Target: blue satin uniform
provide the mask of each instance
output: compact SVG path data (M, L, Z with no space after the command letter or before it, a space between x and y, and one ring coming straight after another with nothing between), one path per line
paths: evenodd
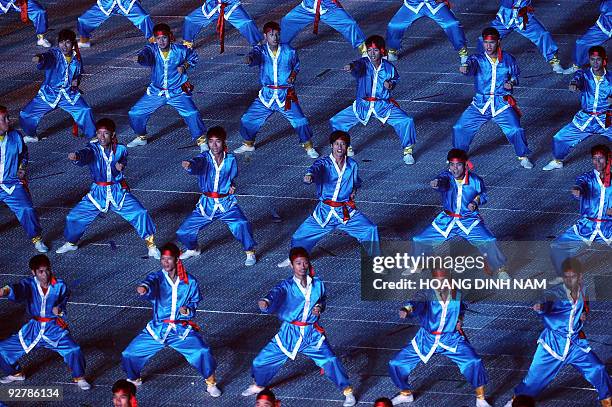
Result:
M588 51L590 47L604 44L609 40L612 35L612 0L600 0L600 6L599 8L600 14L595 24L587 30L585 34L576 41L574 52L574 64L581 66L588 64L589 60L588 55Z
M149 39L153 37L153 23L149 14L141 5L139 0L98 0L95 4L82 15L78 19L78 29L79 35L83 38L90 38L92 32L96 29L112 15L122 16L126 18L143 33L145 38Z
M36 34L41 35L46 33L48 28L48 21L46 9L39 3L35 0L27 0L27 15L29 20L33 23ZM21 7L18 5L16 0L0 0L0 14L6 14L10 11L21 12Z

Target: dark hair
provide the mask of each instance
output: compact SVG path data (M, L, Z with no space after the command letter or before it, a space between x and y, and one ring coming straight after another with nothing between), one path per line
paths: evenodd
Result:
M135 397L137 389L136 386L132 383L124 379L120 379L113 384L112 389L112 394L122 391Z
M225 143L225 142L227 138L227 134L224 128L220 126L216 126L209 128L207 132L207 138L213 138L213 137L217 138L221 140Z
M69 29L62 29L58 34L58 43L66 40L70 40L73 44L74 45L76 45L77 41L75 32Z
M482 37L491 36L496 37L499 41L500 37L500 34L498 30L492 27L486 27L482 32Z
M468 154L463 150L454 148L448 152L447 157L447 161L450 161L454 159L458 159L462 161L467 162L468 158Z
M607 55L606 51L604 47L599 45L597 45L589 48L588 53L589 56L594 53L598 53L603 58L601 59L606 59Z
M153 26L153 33L160 31L164 33L170 37L171 35L172 37L172 31L169 25L164 23L159 23Z
M535 407L535 400L533 397L525 395L519 395L514 398L514 399L512 403L512 407Z
M101 128L105 128L113 134L116 130L116 126L113 120L112 120L108 118L102 118L97 121L95 126L97 130Z
M180 250L176 244L169 242L163 245L160 249L160 253L163 255L164 252L169 251L172 256L176 258L180 257Z
M369 45L373 43L379 50L384 53L386 47L384 38L382 36L378 35L373 35L368 37L365 41L366 46L371 46Z
M305 248L301 247L294 247L290 249L289 256L290 261L293 262L293 260L299 257L303 257L310 260L310 256L308 252Z
M571 257L566 259L562 262L561 268L563 272L572 271L576 273L581 274L583 271L581 262L576 258Z
M270 31L276 31L280 32L281 29L279 24L278 23L273 21L268 21L270 22L266 22L263 27L263 31L264 33L268 33Z
M265 388L265 389L258 393L256 397L256 400L262 399L264 398L272 402L273 404L277 402L276 397L272 391L268 388Z
M350 136L347 132L339 130L335 130L330 134L329 139L330 144L332 144L339 139L342 139L348 145L346 146L350 145Z
M34 256L29 260L29 268L34 271L38 269L39 267L44 266L48 267L48 269L51 265L49 258L45 255L43 254L39 254Z
M381 397L381 398L376 399L374 403L374 407L392 407L393 405L391 400L390 399L385 397Z
M4 115L8 114L8 110L7 107L3 106L4 105L0 105L0 114L6 114Z
M596 154L598 152L603 153L603 154L606 158L608 157L610 153L610 149L608 146L601 144L594 146L591 149L591 154L592 156Z

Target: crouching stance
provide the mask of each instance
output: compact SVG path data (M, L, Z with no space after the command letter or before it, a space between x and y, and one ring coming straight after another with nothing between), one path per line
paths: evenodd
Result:
M28 354L38 347L44 347L60 354L70 369L75 383L83 390L89 390L91 386L85 379L85 360L80 348L71 337L65 319L67 302L70 295L69 289L63 280L57 278L51 271L51 263L46 255L39 254L31 258L29 264L32 276L23 279L18 283L0 288L0 297L7 297L9 300L25 304L32 319L15 334L0 343L0 367L7 376L0 379L0 383L7 383L26 380L17 361L25 354Z
M216 364L210 348L199 333L200 328L193 320L201 298L199 285L194 276L186 272L179 258L180 251L176 245L169 243L161 247L161 270L150 273L147 277L136 289L139 295L151 302L153 306L153 318L147 325L122 353L122 366L127 375L129 381L138 386L142 384L141 371L149 359L166 346L170 347L182 354L187 360L205 379L208 393L214 397L219 397L221 392L216 385L215 372Z
M289 257L294 275L282 281L257 303L262 313L275 314L282 322L281 328L275 337L264 347L253 361L252 374L255 382L242 393L243 397L254 395L262 391L269 383L288 358L294 360L298 353L308 356L323 370L325 375L345 394L344 406L353 406L357 403L344 368L332 349L325 335L325 330L317 323L326 305L326 296L325 287L322 280L314 275L314 270L310 262L308 253L304 248L296 247L291 249Z
M128 221L137 231L140 237L145 240L148 250L149 257L159 258L159 252L154 243L155 226L149 213L129 190L123 171L127 164L127 149L123 144L118 144L115 131L115 123L109 119L101 119L96 124L97 143L91 142L84 149L68 154L68 159L78 166L88 166L92 177L91 191L67 214L64 232L66 243L55 252L60 254L79 249L77 243L87 228L100 213L106 213L110 209Z

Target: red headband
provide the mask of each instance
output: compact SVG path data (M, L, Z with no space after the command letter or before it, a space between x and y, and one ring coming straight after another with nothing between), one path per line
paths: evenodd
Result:
M467 161L457 157L449 159L449 163L461 163L465 164L466 167L465 172L465 181L464 185L468 185L469 183L469 171L474 169L474 166L472 162L468 159Z
M162 35L164 35L168 37L170 41L174 41L175 39L173 34L171 31L163 30L158 30L154 32L154 36L156 37Z
M502 54L501 43L499 43L500 39L500 37L496 35L492 34L488 34L488 35L483 36L483 40L493 40L498 41L497 54L497 58L500 63L502 60Z
M372 42L365 48L374 48L379 49L382 54L384 55L386 52L385 47L380 47L376 44L373 42Z
M183 264L179 257L174 254L171 250L167 249L160 254L163 256L171 256L176 258L177 260L177 273L179 277L179 279L185 283L185 284L189 284L189 282L187 274Z
M389 403L385 401L379 401L375 403L374 407L388 407Z
M119 390L115 392L116 393L114 394L125 395L129 396L130 406L131 407L138 407L138 403L136 398L134 394L131 393L126 391L123 389L119 389Z
M309 262L309 275L312 279L315 275L315 273L313 265L310 263L310 259L302 254L303 253L298 253L293 256L290 257L290 262L293 263L293 261L297 258L301 257L307 259Z

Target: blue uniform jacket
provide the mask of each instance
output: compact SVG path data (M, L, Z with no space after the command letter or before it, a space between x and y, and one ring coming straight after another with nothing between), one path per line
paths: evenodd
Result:
M189 160L191 167L186 171L190 174L198 176L198 181L201 192L211 192L221 194L228 194L229 190L238 174L236 158L232 153L224 153L224 159L218 166L211 151L207 151ZM218 198L208 197L203 194L196 205L201 215L209 219L213 218L217 210L223 212L227 211L237 204L237 198L232 194L227 196Z
M176 281L173 282L164 270L154 272L150 273L140 285L146 287L148 291L143 297L151 302L153 306L153 319L147 324L146 328L150 335L159 343L164 343L169 335L174 332L181 339L185 339L194 328L187 323L183 324L170 322L164 322L164 320L179 321L191 321L195 317L197 306L201 298L199 284L192 274L187 273L188 283L186 283L177 276ZM178 310L184 306L190 311L187 315L182 315Z
M520 73L519 68L514 57L506 52L502 52L502 61L497 60L493 61L489 56L484 53L476 54L470 56L467 61L467 65L468 69L466 75L470 76L474 76L475 95L471 104L475 107L483 114L489 109L491 110L491 115L495 116L511 106L504 98L511 95L512 91L504 89L504 82L510 81L517 85Z
M18 169L26 167L28 162L28 151L26 145L23 141L21 136L16 130L9 130L5 135L3 140L0 143L0 188L9 195L13 193L15 185L23 183L17 175Z
M327 200L331 200L337 202L348 202L353 191L361 187L361 180L358 174L358 165L356 161L349 157L346 158L343 168L339 168L331 153L329 156L317 159L309 168L305 174L311 175L313 181L316 185L319 202L312 215L319 225L323 228L331 220L332 216L336 217L339 221L344 223L343 208L329 206L322 201ZM357 213L357 209L349 208L349 217L351 218Z
M49 318L57 318L52 309L57 306L63 315L66 311L66 306L70 293L69 289L62 279L55 279L54 283L49 285L45 294L37 280L34 276L22 279L19 283L9 285L10 292L7 299L16 302L25 303L28 312L32 317ZM67 330L60 327L55 321L45 322L40 322L32 319L20 329L18 334L20 342L25 352L28 353L42 340L55 347L62 338L69 333Z
M443 7L448 3L443 2L439 2L435 0L404 0L404 5L410 10L416 14L423 8L421 7L427 7L430 11L433 16Z
M140 0L97 0L97 4L101 11L108 16L110 15L115 7L118 7L121 13L125 15L129 14L135 2Z
M8 13L9 10L20 11L20 7L15 4L16 0L0 0L0 13L4 14Z
M291 75L297 75L300 68L300 63L296 50L285 44L279 46L275 56L267 44L255 46L249 54L254 60L249 66L259 66L260 70L260 81L263 87L259 92L259 99L268 109L275 101L279 107L284 107L287 94L287 89L294 86L287 81ZM280 86L284 89L273 89Z
M600 15L596 23L597 26L605 33L609 36L612 36L612 0L601 0L600 5Z
M607 98L612 95L612 74L604 69L604 75L602 75L600 80L596 80L595 76L592 69L582 70L578 70L575 74L571 83L575 83L581 92L581 110L574 116L573 121L574 125L583 131L594 119L605 131L606 115L610 108Z
M147 95L164 96L168 98L179 95L183 92L182 85L188 81L187 70L182 75L177 72L178 66L183 66L187 63L190 68L196 65L198 61L198 56L196 52L189 48L180 44L172 43L171 42L167 58L164 57L157 44L148 44L138 55L138 63L141 65L151 67L151 82L147 89Z
M542 305L542 310L538 312L544 324L545 328L538 339L538 343L542 345L547 352L556 359L563 361L567 356L572 345L578 346L583 351L588 353L591 349L586 339L578 337L583 327L583 322L579 319L585 309L585 300L583 292L581 291L577 301L573 301L567 288L561 284L549 290L546 294L545 302Z
M438 346L451 352L456 352L459 341L464 340L463 336L457 331L456 326L458 321L463 318L466 307L462 300L462 296L460 292L454 292L454 296L449 292L446 301L442 301L440 294L437 290L419 291L413 300L410 301L403 307L412 312L413 315L419 319L421 326L411 343L416 353L424 363L427 363L436 350Z
M225 20L227 20L236 8L241 5L240 0L205 0L201 8L203 14L207 19L212 17L215 13L219 12L221 3L225 4L224 15Z
M112 149L105 150L97 143L89 143L86 147L76 152L78 159L74 164L80 166L88 166L93 181L90 191L87 196L97 209L103 212L107 212L111 203L116 208L120 210L122 206L127 191L122 184L125 179L122 171L118 171L115 165L118 162L126 166L128 153L127 148L121 144L116 145L116 152L113 153ZM104 186L96 184L96 182L112 183L113 184Z
M301 346L313 346L318 349L326 337L313 326L319 318L312 314L312 309L318 305L324 311L326 303L325 285L319 277L307 277L307 285L305 289L298 280L292 276L278 283L263 299L270 304L264 314L275 314L282 323L279 331L274 339L283 353L291 359L295 358ZM305 324L305 326L292 325L294 321Z
M487 197L486 188L483 181L479 176L472 172L466 172L466 176L461 180L456 180L449 171L444 171L437 177L438 181L438 190L441 194L444 211L439 214L432 222L433 227L446 238L450 233L452 229L455 225L462 229L467 236L471 231L481 220L478 210L470 211L467 206L479 196L481 206L487 202Z
M384 124L391 113L392 101L390 90L384 87L384 81L390 81L392 90L396 85L399 75L394 65L383 59L380 66L376 69L368 57L364 57L352 62L352 74L357 81L357 86L356 99L353 103L353 110L355 115L362 124L366 125L372 114ZM375 98L378 100L372 101L364 100L364 98Z
M45 71L45 78L39 91L38 94L51 107L55 108L62 97L68 102L73 105L77 102L81 94L77 87L71 86L74 80L78 81L83 71L82 64L76 56L76 52L73 51L70 63L58 48L52 48L48 51L39 55L41 59L37 65L37 69Z
M597 170L594 170L583 174L576 179L576 186L581 189L580 206L580 213L582 217L574 226L574 232L590 245L598 236L602 238L606 244L610 245L612 242L612 216L607 215L607 211L612 207L612 187L605 188Z
M320 14L322 15L326 13L330 9L341 8L339 1L335 0L320 0ZM316 11L316 6L317 0L303 0L300 5L306 10L314 14Z
M524 21L522 17L518 15L520 10L526 7L531 6L532 0L501 0L501 4L497 14L497 16L500 21L506 28L510 28L513 26L515 26L522 30L525 29L524 25ZM528 18L529 18L533 15L531 12L527 14Z

